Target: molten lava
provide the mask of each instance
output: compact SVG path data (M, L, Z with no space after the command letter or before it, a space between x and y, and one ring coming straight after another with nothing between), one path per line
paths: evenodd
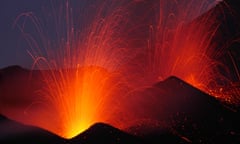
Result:
M47 71L42 73L44 81L47 85L46 89L42 91L46 101L52 103L55 114L59 123L56 123L50 127L46 127L45 125L38 125L47 129L63 137L68 138L74 137L86 129L93 124L99 122L112 123L114 124L112 120L117 118L120 119L117 115L115 108L119 103L120 98L114 96L115 92L121 93L120 88L121 78L116 76L118 74L110 73L105 69L100 67L94 66L90 66L86 67L79 67L74 70L73 69L65 70L52 70L51 72ZM60 126L56 130L56 125Z

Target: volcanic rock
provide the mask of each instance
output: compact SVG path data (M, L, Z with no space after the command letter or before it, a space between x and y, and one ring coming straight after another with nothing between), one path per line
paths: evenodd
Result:
M136 136L131 135L124 132L107 124L101 123L96 123L88 129L79 135L70 140L70 143L73 144L94 144L98 143L111 144L143 144L144 142L143 140Z

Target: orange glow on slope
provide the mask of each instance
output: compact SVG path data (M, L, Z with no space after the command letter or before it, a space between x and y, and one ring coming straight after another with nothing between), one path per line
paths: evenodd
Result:
M228 76L234 75L228 73L229 67L223 64L221 60L226 52L226 47L222 46L217 46L219 36L217 32L218 32L221 21L216 17L220 14L224 15L224 13L213 11L207 11L219 1L212 1L212 2L205 0L201 1L191 0L181 0L171 1L159 0L158 22L156 26L150 26L150 34L147 58L146 60L148 63L146 69L150 74L150 79L154 79L163 80L170 76L176 76L197 88L215 97L220 100L232 104L239 103L240 99L236 97L239 95L239 90L232 80ZM201 16L196 19L192 19L197 16ZM221 71L227 71L225 75ZM203 12L208 12L203 15L202 16ZM237 75L240 73L236 70ZM219 6L218 9L220 11Z

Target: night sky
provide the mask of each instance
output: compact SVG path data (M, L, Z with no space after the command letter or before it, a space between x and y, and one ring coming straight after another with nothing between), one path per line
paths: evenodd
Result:
M33 11L35 12L33 13L40 14L41 12L41 7L39 7L45 3L43 2L47 0L36 1L28 0L20 0L22 1L16 0L3 0L1 1L0 10L0 32L1 30L0 37L0 47L1 45L0 52L0 68L5 67L11 65L18 65L27 66L31 63L31 59L27 53L25 48L20 46L19 44L21 40L21 34L17 28L13 26L17 16L24 12Z
M38 0L34 1L30 0L2 0L0 6L0 68L12 65L18 65L29 68L32 64L32 59L27 52L29 46L23 36L18 26L24 23L24 17L23 17L17 21L17 17L25 13L33 13L43 24L47 24L49 26L44 27L44 31L48 31L51 33L54 23L50 20L45 17L53 11L49 10L55 7L57 8L63 5L64 0L55 1L43 0ZM33 23L29 20L31 19L27 17L26 22L25 31L29 33L34 36L38 36L40 34L36 30ZM73 7L77 6L80 10L87 5L82 1L71 1L70 6ZM53 39L54 39L54 35L51 35ZM36 39L38 37L33 37Z
M63 0L56 1L42 0L34 0L36 1L28 0L1 0L0 9L0 68L12 65L18 65L29 68L32 64L32 59L27 52L29 46L24 39L17 25L23 23L23 19L18 20L16 24L14 23L19 15L29 12L33 12L35 16L46 22L47 21L46 15L50 13L45 11L45 9L51 9L53 5L57 8ZM88 1L79 1L75 0L77 1L72 1L70 6L78 10L78 17L82 9L87 9L86 3L93 3L94 0ZM34 28L34 24L28 21L25 27L25 30L36 36L38 35ZM50 27L45 28L45 30L50 32L55 25L49 21L48 24L50 23ZM52 39L56 39L54 34L50 36ZM81 20L81 25L86 21ZM37 36L33 38L38 39ZM208 0L211 1L213 0Z

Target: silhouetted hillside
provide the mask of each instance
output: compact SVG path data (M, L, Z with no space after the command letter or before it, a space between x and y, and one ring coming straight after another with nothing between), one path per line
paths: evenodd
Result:
M65 140L55 135L50 133L47 131L40 129L39 128L25 125L19 123L8 119L5 117L1 115L0 116L0 143L3 144L20 144L18 143L27 144L63 144Z
M71 143L75 144L79 143L84 144L94 144L98 143L113 144L143 144L144 142L141 138L128 134L118 129L106 124L102 123L98 123L96 124L95 124L85 131L79 135L75 137L71 140L70 139Z

